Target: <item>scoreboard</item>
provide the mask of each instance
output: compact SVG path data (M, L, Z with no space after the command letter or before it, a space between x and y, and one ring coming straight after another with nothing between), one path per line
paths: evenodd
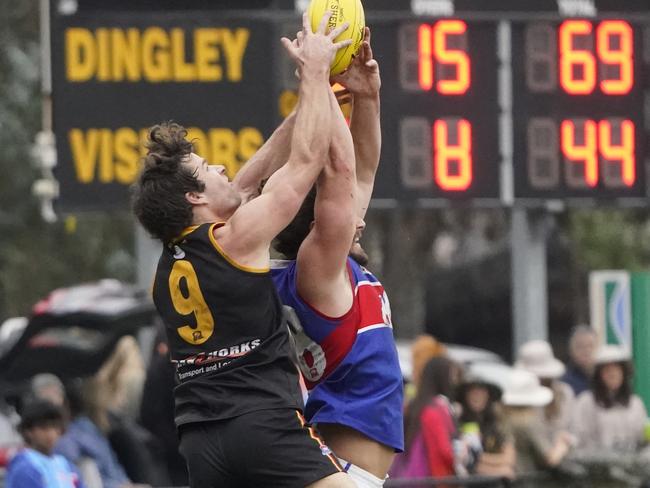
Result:
M648 91L650 87L647 38L648 26L618 18L596 20L574 19L557 22L516 23L513 28L513 58L521 61L513 64L515 148L515 197L587 197L600 198L623 197L642 197L646 195L647 125Z
M382 160L375 187L375 200L432 205L466 202L475 205L544 204L547 200L634 205L647 205L650 153L650 3L646 0L547 0L486 2L482 0L417 0L405 1L365 0L366 16L382 75ZM99 6L73 13L52 12L51 23L54 120L58 160L56 175L61 184L61 210L120 209L128 207L128 187L137 173L144 128L166 118L188 125L202 155L214 163L225 164L232 176L270 134L295 101L296 87L292 66L279 43L279 36L296 34L300 1L276 0L271 8L217 11L209 1L193 0L181 8L170 2L166 12L134 8L139 2L117 2L110 12Z
M456 19L425 19L373 24L373 49L382 69L382 124L384 135L381 169L374 196L393 198L397 194L402 199L487 199L498 200L500 196L500 170L498 77L497 24Z
M650 119L650 22L611 16L595 19L560 19L497 21L453 18L398 22L375 25L377 53L382 65L383 90L382 95L384 141L382 166L375 196L405 200L435 200L441 204L456 200L490 203L540 204L551 198L577 203L595 201L645 205L648 192L646 169L649 159Z

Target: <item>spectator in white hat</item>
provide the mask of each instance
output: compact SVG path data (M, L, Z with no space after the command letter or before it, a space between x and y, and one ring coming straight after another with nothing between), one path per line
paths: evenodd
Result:
M647 414L644 404L638 396L632 393L631 381L632 377L631 355L626 347L606 345L597 350L595 361L596 365L594 374L592 390L583 393L578 398L575 410L574 429L580 446L583 450L627 452L634 453L644 444L644 430L647 420Z
M542 417L547 428L547 436L550 442L562 431L569 432L575 400L572 388L565 383L559 380L565 372L565 367L563 363L555 358L551 346L547 341L539 340L532 340L522 345L519 350L515 366L535 374L539 379L542 385L551 389L553 393L553 400L539 412Z
M521 475L555 467L560 464L571 448L572 442L571 436L564 433L559 433L556 439L551 442L547 439L546 432L542 419L537 410L549 404L553 398L553 392L548 388L541 385L538 378L533 374L522 369L514 368L506 381L502 401L505 406L505 416L514 439L516 452L516 474Z

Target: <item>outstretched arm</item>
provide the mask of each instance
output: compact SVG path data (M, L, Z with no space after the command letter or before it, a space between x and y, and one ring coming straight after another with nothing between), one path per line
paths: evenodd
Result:
M373 190L375 177L379 163L381 148L380 103L379 95L381 84L378 63L373 57L370 41L371 37L370 29L366 27L364 34L364 40L358 54L347 71L334 79L340 83L348 89L353 96L353 107L350 128L354 142L354 146L356 161L358 212L360 219L364 217L369 205Z
M227 253L242 264L254 267L268 267L270 241L292 220L309 190L313 185L324 164L323 156L329 148L330 132L322 129L330 124L328 71L331 61L339 48L349 45L349 41L334 43L334 39L346 28L345 24L325 35L325 30L331 12L326 12L316 33L312 33L307 15L303 16L303 35L292 42L284 37L283 44L297 64L301 76L299 100L296 117L296 125L291 142L291 153L287 163L271 177L265 186L262 195L241 206L222 228L215 229L215 238Z
M321 313L333 317L343 316L352 306L353 294L347 271L347 258L354 236L356 225L356 187L354 150L352 136L333 92L330 89L329 98L331 114L331 143L327 162L317 182L317 189L314 212L314 227L300 247L297 258L297 288L300 296Z
M295 109L281 124L259 150L255 154L238 172L233 180L233 184L242 197L242 202L245 203L259 195L259 189L262 181L268 178L283 165L287 162L291 149L291 141L296 119Z

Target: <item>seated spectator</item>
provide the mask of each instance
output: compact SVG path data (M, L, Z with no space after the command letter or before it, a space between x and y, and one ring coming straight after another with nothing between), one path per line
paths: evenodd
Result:
M597 336L595 331L592 327L585 325L579 325L573 329L569 341L569 352L570 360L566 371L561 379L572 388L576 397L585 391L590 389L594 366L594 356L597 346Z
M500 402L502 391L495 381L483 374L483 365L475 364L470 366L463 381L458 390L457 399L461 409L459 421L462 438L473 454L474 462L468 467L470 472L482 475L514 478L514 472L516 455L513 441L504 424Z
M537 377L528 371L517 369L513 369L505 384L502 400L505 407L504 414L514 439L516 452L516 475L526 474L558 466L569 452L572 445L572 436L564 432L558 433L555 439L549 441L543 419L539 414L538 409L551 403L554 394L550 389L541 385Z
M80 386L71 388L68 392L68 400L70 408L71 421L66 432L57 443L55 451L78 466L90 460L95 464L101 479L102 488L123 488L130 487L131 483L116 456L106 436L95 422L91 418L83 398L84 392L88 390L88 380Z
M454 364L448 359L443 357L437 357L430 360L423 369L416 396L407 408L405 416L405 452L397 457L391 469L391 476L415 478L424 477L442 477L454 475L458 466L455 449L458 444L458 433L450 400L451 392L451 378Z
M643 403L639 397L632 393L631 382L632 374L631 357L627 349L619 346L606 345L600 348L596 355L596 365L592 390L585 392L578 398L574 418L575 433L581 450L609 451L621 454L634 453L644 444L644 430L647 420L647 413Z
M551 346L547 341L539 340L533 340L522 345L519 350L515 367L523 369L536 375L540 381L541 385L550 388L553 393L553 400L539 412L543 419L547 432L547 438L551 441L562 431L569 433L569 428L572 418L575 399L572 388L558 379L565 373L565 367L563 363L554 357Z
M83 488L84 486L77 471L70 462L60 455L53 454L54 447L62 433L64 420L60 408L47 401L39 400L26 405L23 412L20 429L27 447L16 455L10 463L6 480L6 488Z

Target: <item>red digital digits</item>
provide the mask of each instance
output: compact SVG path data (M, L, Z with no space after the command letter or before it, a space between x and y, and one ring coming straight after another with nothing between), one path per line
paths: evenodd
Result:
M418 47L419 59L418 68L419 84L422 89L428 91L433 87L433 75L432 36L432 26L425 24L421 24L418 30Z
M472 136L471 123L464 119L441 119L434 122L433 129L434 151L434 178L438 186L443 190L456 191L466 190L471 185L473 177L472 148ZM457 135L457 140L455 144L449 141L450 124L455 124L454 131ZM457 171L452 171L452 161L456 162Z
M628 23L623 21L603 21L600 25L597 32L597 50L599 58L602 63L619 67L619 79L605 79L600 82L600 86L603 93L612 95L629 93L634 83L633 62L633 34L632 29ZM612 38L617 37L620 39L617 49L612 47Z
M432 26L425 24L420 25L418 32L418 55L419 63L418 76L420 88L427 91L432 89L434 85L435 64L455 67L455 77L435 80L436 91L445 95L460 95L466 93L471 84L470 65L470 60L466 52L460 49L453 49L448 47L448 40L450 36L465 36L467 29L467 25L464 21L447 19L438 21Z
M599 160L602 164L602 181L606 187L612 187L633 186L636 180L635 165L635 130L634 123L629 120L613 120L607 119L597 122L589 119L584 120L564 120L561 125L561 150L565 160L573 164L584 164L584 170L580 177L576 177L572 171L567 171L567 183L571 186L578 187L582 186L595 187L599 180ZM620 170L613 171L607 165L620 165ZM581 126L578 138L577 124ZM618 139L618 143L613 142L614 137ZM618 128L614 129L615 124Z
M602 92L609 95L621 95L629 93L634 84L633 55L633 30L627 22L619 20L609 20L601 22L596 29L596 57L593 53L593 26L591 22L583 20L566 20L559 27L560 83L563 89L569 94L582 95L591 94L598 84ZM599 61L604 67L615 67L618 73L615 77L601 76L601 82L597 84L597 65ZM581 39L583 46L577 45Z
M591 22L582 20L573 20L563 22L559 30L560 68L560 81L561 85L567 93L574 94L588 94L593 92L596 84L596 61L590 50L582 49L578 49L574 47L574 38L580 35L589 35L592 31L592 26Z
M626 186L632 186L636 180L635 167L635 159L634 124L629 120L623 120L620 124L620 144L612 144L613 132L612 123L608 120L602 120L599 124L599 144L601 156L605 163L616 164L620 164L620 178L614 178L609 186L620 186L620 181ZM605 172L605 183L608 184L609 172Z
M584 181L588 187L595 187L598 182L598 171L597 136L596 123L592 120L588 120L584 121L584 125L583 140L582 144L577 143L575 121L569 120L564 120L561 125L561 148L565 158L572 163L580 164L584 164ZM572 172L568 172L569 178L568 182L574 186L580 186L580 179L577 180L578 184L571 178Z

